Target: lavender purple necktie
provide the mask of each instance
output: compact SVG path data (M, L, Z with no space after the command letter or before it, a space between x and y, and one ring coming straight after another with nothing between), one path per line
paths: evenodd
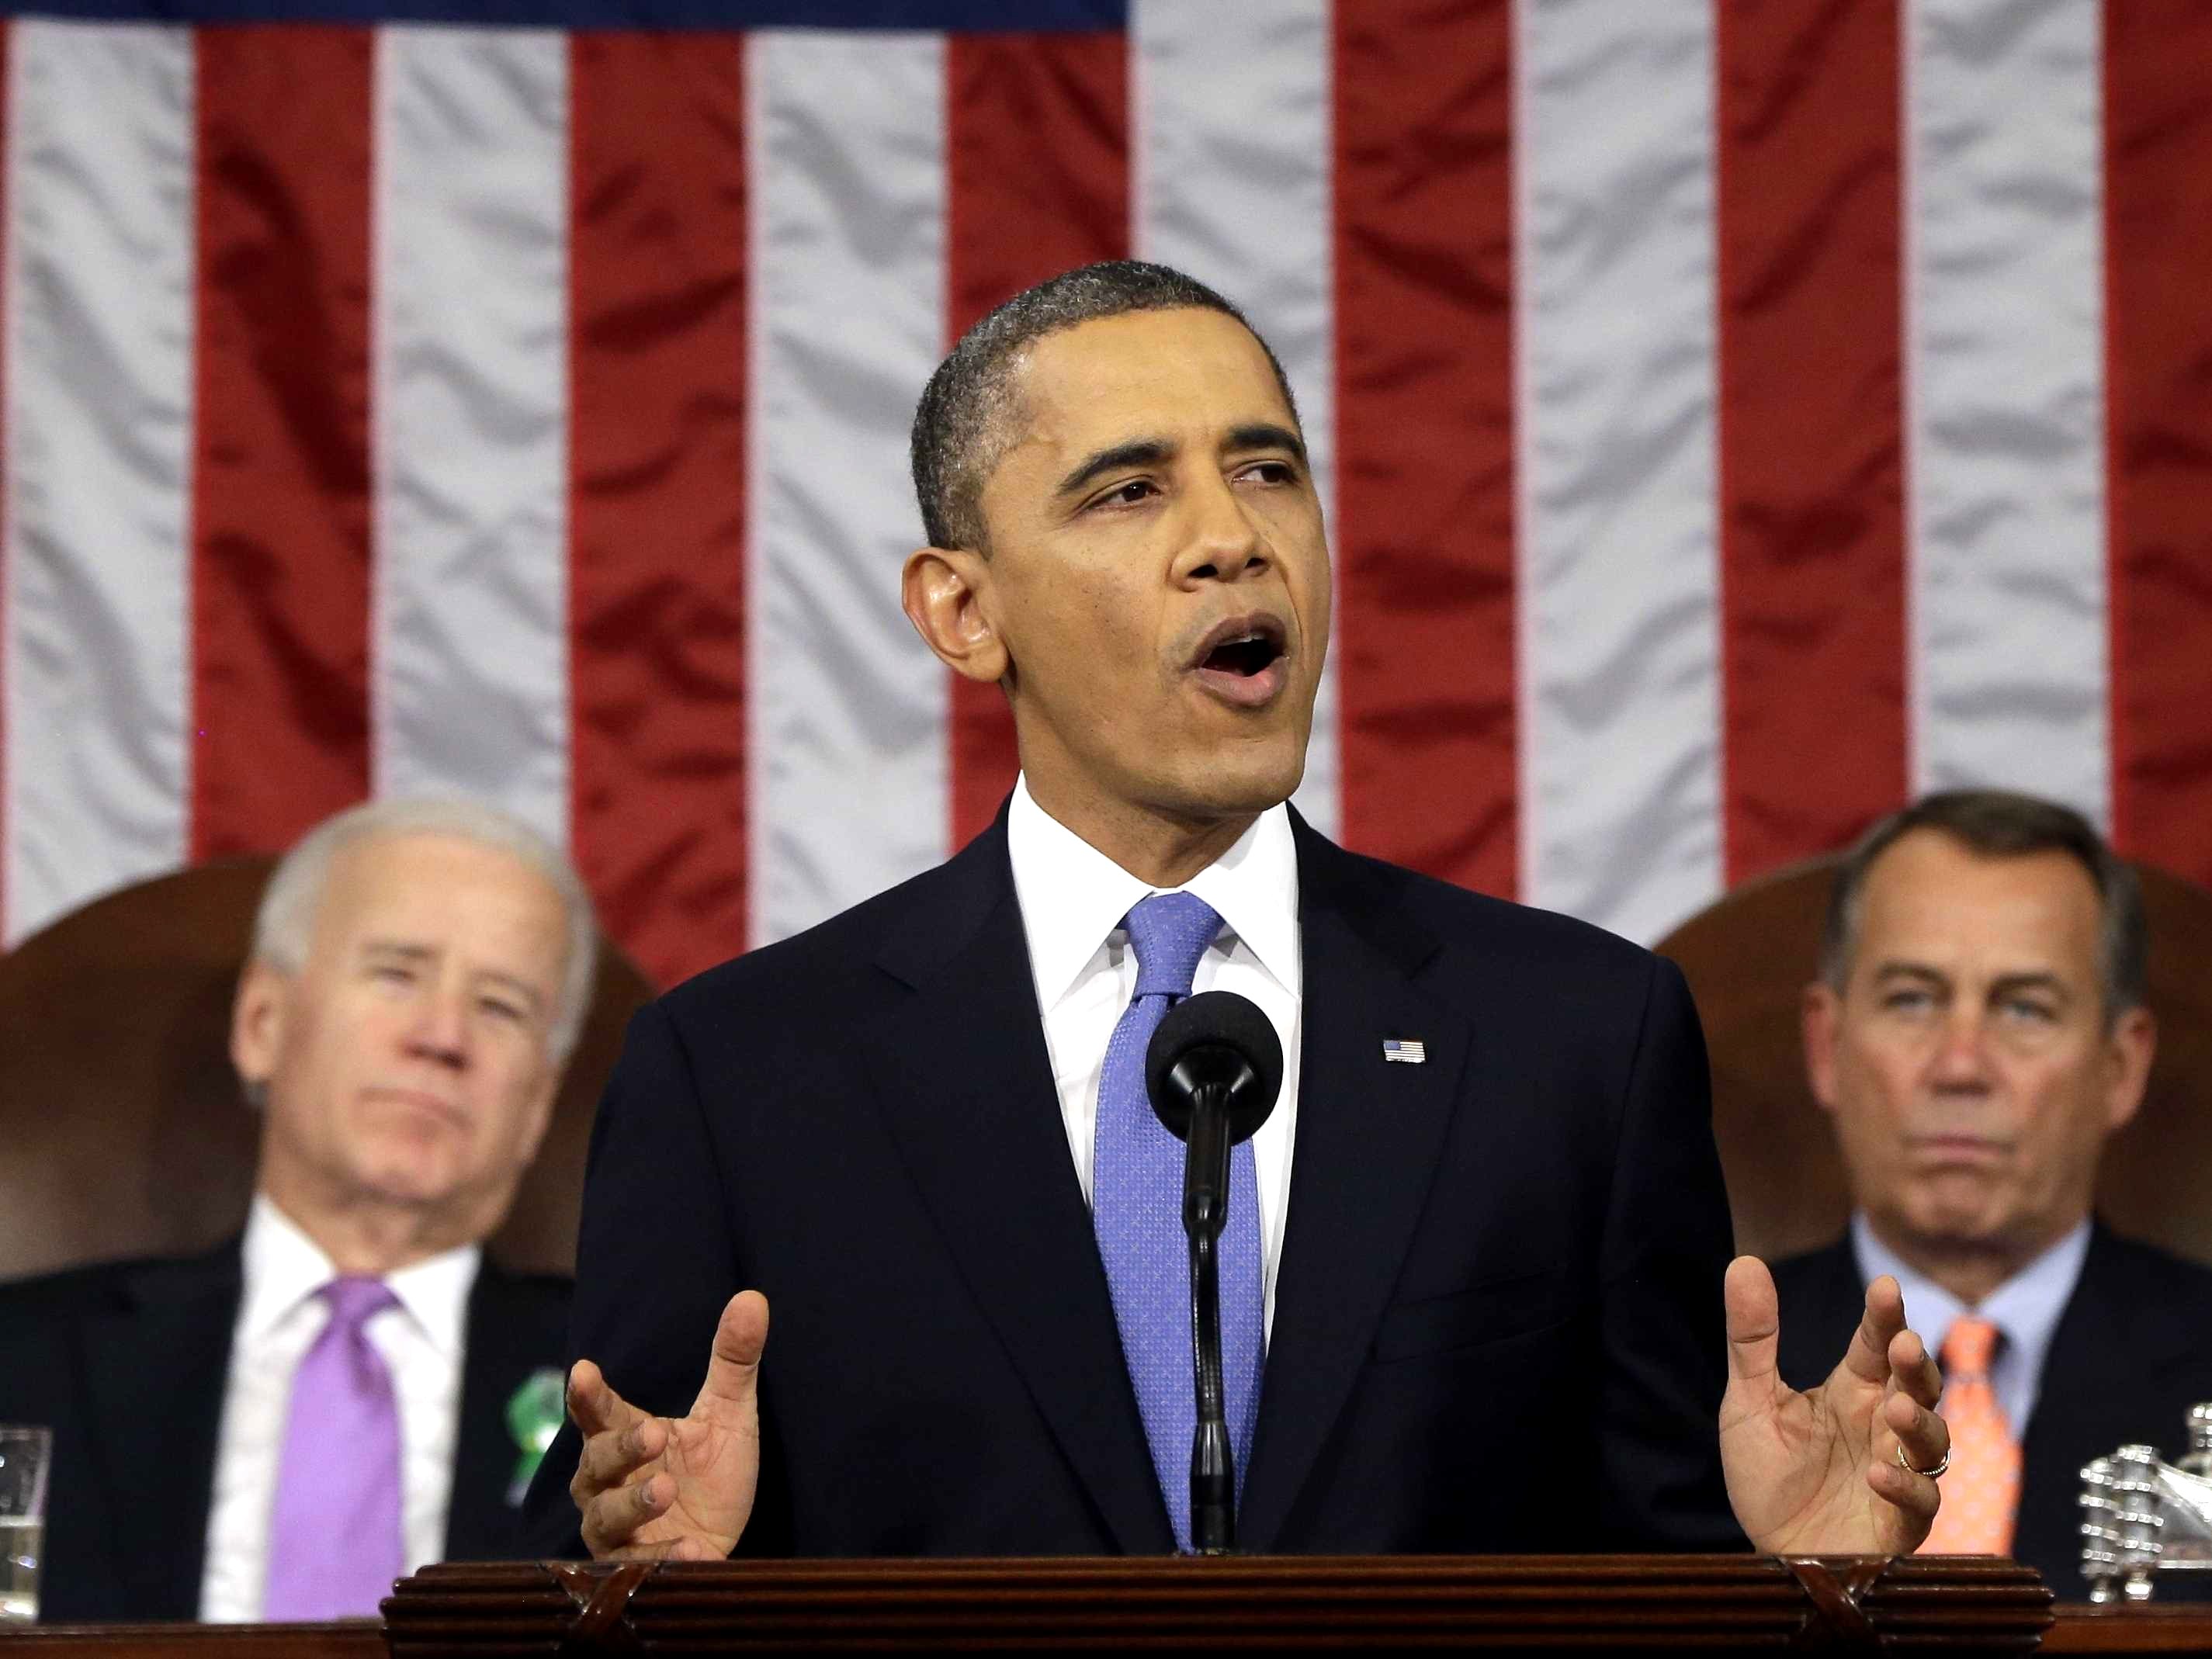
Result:
M1132 1382L1178 1547L1191 1547L1189 1471L1195 1414L1188 1248L1181 1221L1184 1146L1158 1121L1144 1083L1147 1046L1169 1007L1191 994L1195 967L1222 925L1218 913L1189 892L1150 895L1123 920L1139 965L1135 994L1109 1041L1101 1081L1092 1164L1094 1223ZM1229 1212L1219 1252L1224 1402L1240 1497L1256 1419L1264 1347L1261 1242L1253 1148L1249 1139L1232 1150Z
M385 1359L365 1334L367 1321L397 1301L388 1286L374 1278L341 1277L318 1292L331 1308L330 1320L295 1372L271 1522L264 1618L275 1622L373 1616L404 1570L399 1433L393 1383Z

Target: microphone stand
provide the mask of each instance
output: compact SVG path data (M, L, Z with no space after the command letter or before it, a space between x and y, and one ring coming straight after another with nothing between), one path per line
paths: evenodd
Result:
M1235 1465L1225 1417L1218 1277L1218 1243L1225 1224L1230 1188L1227 1085L1209 1082L1193 1091L1193 1110L1187 1142L1182 1218L1190 1249L1196 1412L1190 1469L1192 1541L1197 1554L1227 1554L1235 1548Z

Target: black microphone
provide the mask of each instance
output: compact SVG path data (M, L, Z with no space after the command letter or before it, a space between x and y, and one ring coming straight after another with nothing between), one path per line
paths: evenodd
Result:
M1211 991L1188 998L1168 1012L1148 1045L1146 1075L1151 1104L1164 1126L1186 1145L1182 1220L1190 1246L1196 1415L1191 1463L1192 1542L1200 1553L1226 1554L1235 1545L1235 1465L1225 1419L1221 1346L1218 1244L1228 1216L1231 1147L1255 1133L1273 1109L1284 1075L1281 1042L1267 1017L1252 1001L1231 992Z

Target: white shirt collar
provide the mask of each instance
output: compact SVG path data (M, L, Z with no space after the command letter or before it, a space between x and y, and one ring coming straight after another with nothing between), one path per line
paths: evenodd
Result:
M261 1339L338 1274L336 1266L319 1244L264 1193L255 1192L243 1239L244 1302L240 1332L248 1340ZM467 1302L481 1263L481 1247L471 1244L444 1252L384 1276L401 1306L438 1352L458 1363L464 1348Z
M1850 1225L1851 1245L1864 1282L1887 1273L1896 1279L1904 1294L1908 1322L1939 1356L1948 1331L1960 1316L1970 1313L1994 1323L2003 1339L1997 1362L2014 1383L2012 1399L2003 1401L2016 1434L2024 1430L2039 1389L2042 1367L2057 1327L2079 1280L2091 1238L2091 1224L2086 1218L1972 1308L1942 1285L1916 1271L1878 1237L1863 1212L1854 1212Z
M1017 780L1008 815L1009 854L1041 1006L1048 1010L1064 996L1137 902L1158 890L1127 871L1048 815L1028 792L1025 776ZM1297 855L1286 807L1279 804L1261 813L1226 853L1184 885L1222 916L1225 933L1245 944L1269 975L1295 996L1301 991Z

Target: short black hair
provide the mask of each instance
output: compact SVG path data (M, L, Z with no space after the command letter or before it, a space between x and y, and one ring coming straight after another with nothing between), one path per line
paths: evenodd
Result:
M1228 316L1249 331L1267 356L1295 423L1296 403L1279 359L1241 310L1214 289L1173 268L1140 260L1093 263L1058 275L1002 302L967 331L932 375L917 406L911 434L911 468L925 532L931 546L986 551L980 503L984 484L1010 440L1006 428L1016 400L1015 377L1028 349L1042 337L1091 321L1146 311L1200 307Z
M1849 977L1869 869L1880 855L1904 836L1919 829L1938 830L1982 857L2006 858L2055 851L2073 856L2091 877L2100 899L2100 973L2106 1020L2142 1004L2147 984L2148 933L2138 878L2083 815L2067 806L2030 795L1995 789L1960 789L1931 793L1877 822L1853 847L1837 874L1826 917L1821 949L1820 977L1840 994Z

